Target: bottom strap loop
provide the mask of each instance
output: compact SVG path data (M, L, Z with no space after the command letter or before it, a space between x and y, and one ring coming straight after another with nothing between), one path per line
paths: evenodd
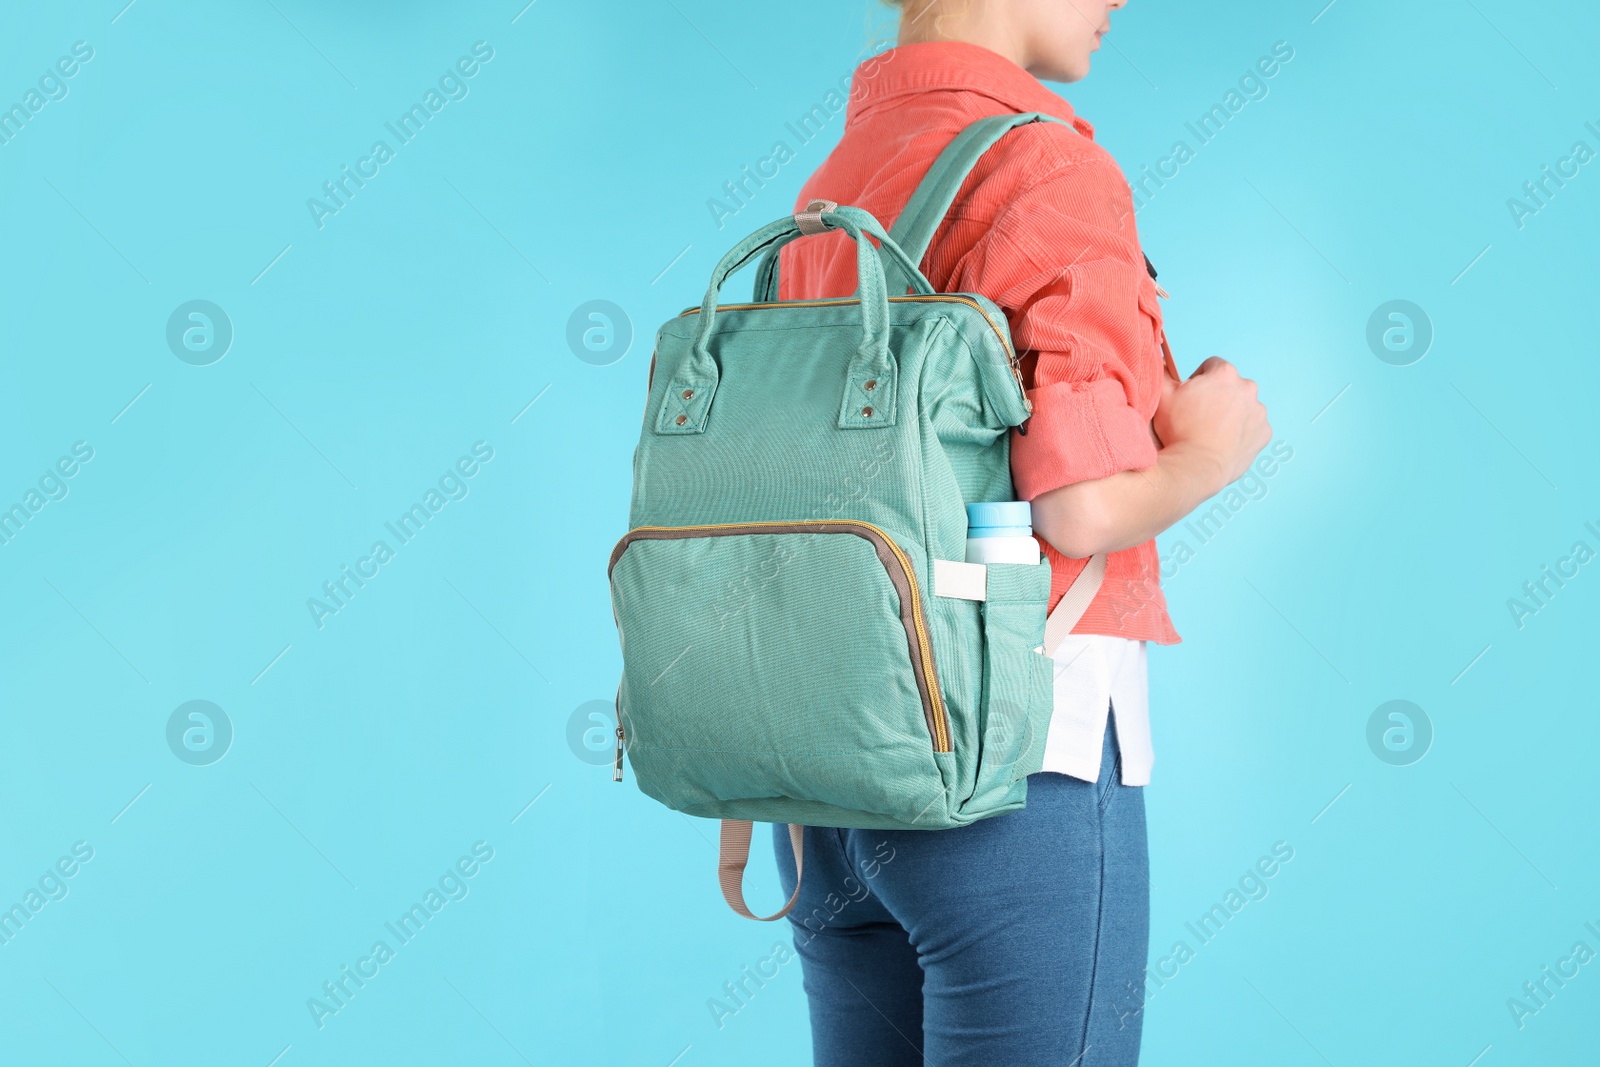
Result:
M718 877L724 899L735 912L744 917L758 921L772 921L783 917L792 909L798 899L803 871L803 826L799 824L788 824L789 838L795 861L796 881L794 892L780 911L768 916L757 916L750 911L743 898L742 883L752 837L752 822L745 820L721 820Z

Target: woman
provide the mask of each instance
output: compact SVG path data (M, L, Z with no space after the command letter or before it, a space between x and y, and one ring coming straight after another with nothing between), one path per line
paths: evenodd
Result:
M1052 608L1091 554L1109 552L1105 585L1056 655L1055 704L1042 772L1030 778L1026 810L952 830L899 832L807 827L805 887L790 917L804 972L817 1065L1124 1065L1138 1062L1148 930L1148 868L1143 795L1153 761L1146 710L1145 643L1177 643L1161 592L1154 537L1244 472L1271 435L1254 383L1214 356L1184 382L1164 373L1160 291L1137 240L1131 191L1112 157L1093 141L1093 128L1037 79L1071 82L1083 78L1121 0L903 0L898 45L857 68L842 141L801 190L797 209L817 196L862 207L891 226L938 152L965 126L987 115L1039 111L1072 123L1030 123L1008 133L975 166L929 247L921 268L938 290L981 292L1005 309L1034 411L1023 433L1012 436L1016 493L1033 504L1034 525L1053 570ZM841 234L824 234L782 249L780 299L835 296L855 287L853 245ZM794 862L780 823L776 850L786 895L794 890Z

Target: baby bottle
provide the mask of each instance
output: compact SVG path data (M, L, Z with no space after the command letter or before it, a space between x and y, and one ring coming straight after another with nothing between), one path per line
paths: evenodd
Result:
M1033 536L1030 502L1025 501L972 502L966 505L969 527L966 545L966 562L983 564L1002 563L1039 564L1041 557L1038 543Z

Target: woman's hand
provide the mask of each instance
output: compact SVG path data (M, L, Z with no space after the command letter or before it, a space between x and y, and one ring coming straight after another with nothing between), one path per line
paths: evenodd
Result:
M1271 429L1253 381L1241 377L1231 363L1212 356L1183 383L1164 376L1162 395L1153 422L1161 444L1154 467L1071 484L1040 494L1033 501L1034 528L1047 542L1068 558L1085 558L1097 552L1117 551L1141 544L1172 525L1248 470L1255 457L1271 440Z
M1245 474L1257 454L1270 442L1272 433L1264 405L1258 400L1256 382L1240 376L1234 365L1214 355L1203 362L1186 381L1180 383L1164 375L1162 393L1153 424L1164 449L1178 447L1215 468L1215 478L1204 495L1208 496Z

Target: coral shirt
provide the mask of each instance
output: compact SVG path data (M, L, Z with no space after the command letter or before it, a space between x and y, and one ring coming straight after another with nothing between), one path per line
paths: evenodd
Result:
M968 124L994 114L1039 111L1073 124L1032 123L1010 131L978 161L932 240L920 266L937 291L981 293L1005 310L1033 411L1023 433L1012 432L1012 470L1017 494L1028 500L1057 487L1155 465L1157 446L1150 425L1161 391L1163 333L1156 289L1137 240L1131 189L1110 153L1093 141L1093 127L1028 72L1000 54L967 42L941 41L903 44L865 61L855 70L842 140L802 188L795 210L817 197L863 208L890 228L940 151ZM1109 555L1104 586L1072 632L1177 643L1159 583L1159 557L1154 540ZM832 231L788 244L780 253L780 300L846 295L856 289L855 250L847 234ZM1045 545L1053 569L1052 608L1084 566Z

